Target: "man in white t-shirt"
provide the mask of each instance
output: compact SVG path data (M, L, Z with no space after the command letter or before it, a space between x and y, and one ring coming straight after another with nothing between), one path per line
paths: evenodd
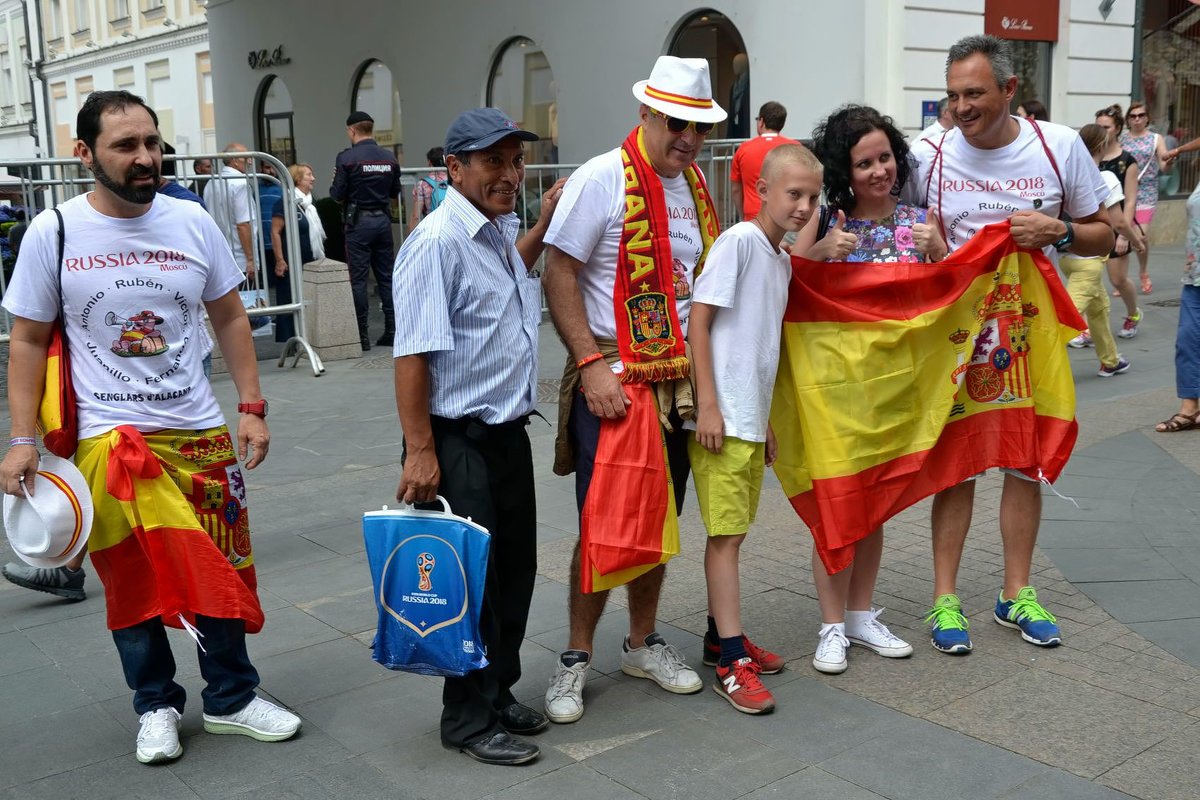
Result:
M227 157L224 161L217 178L210 180L205 187L203 196L206 206L232 250L235 261L250 280L254 281L255 257L254 233L257 228L256 199L250 191L245 175L248 162L248 157ZM238 143L231 143L226 146L226 152L246 152L248 148Z
M1107 193L1097 168L1076 132L1065 126L1019 120L1008 112L1017 86L1009 43L992 36L969 36L950 47L947 62L947 93L956 128L940 136L939 147L914 150L919 163L911 184L915 200L937 214L932 224L940 224L951 253L958 249L985 225L1010 220L1013 240L1022 247L1041 248L1056 262L1058 252L1100 257L1113 247L1113 235L1103 203ZM993 619L1003 626L1020 629L1023 639L1038 646L1055 646L1062 640L1055 618L1039 604L1030 580L1030 568L1041 516L1041 486L1014 471L1006 471L999 518L1004 550L1005 582L997 600ZM967 481L938 493L933 502L934 606L930 614L932 646L944 653L966 653L972 646L956 589L957 572L973 511L974 481ZM923 235L920 225L914 227L914 236Z
M239 455L251 470L266 457L269 437L249 323L236 289L243 278L215 224L198 204L155 194L160 180L161 144L155 113L138 97L123 91L92 92L78 114L76 154L96 178L95 190L34 218L2 304L13 316L9 372L10 446L0 465L3 492L19 497L38 488L35 420L47 367L47 352L56 318L63 318L78 412L76 463L92 490L95 524L87 544L95 567L105 585L108 620L140 721L135 757L144 764L173 760L183 753L177 732L186 694L178 682L164 624L184 628L201 642L205 730L274 742L291 737L300 727L300 718L255 695L259 678L246 652L245 634L260 629L264 618L257 597ZM203 377L198 329L203 302L241 399L236 439L229 433L209 383Z
M674 297L674 315L664 306L653 310L656 319L668 318L680 356L691 303L693 274L704 250L701 211L687 177L707 135L727 115L713 100L706 61L665 56L659 58L648 80L634 84L633 93L640 102L640 138L651 175L648 180L635 178L635 166L623 167L624 146L591 159L569 178L546 236L548 268L543 283L554 323L568 349L568 374L564 378L555 466L556 474L576 473L577 503L582 514L592 476L602 420L622 420L631 401L616 373L628 369L629 352L619 348L614 294L627 277L618 270L626 214L637 216L646 207L666 208L659 218L668 231L655 230L650 238L668 236L670 271L655 260L647 277L661 284L654 297ZM684 662L681 654L655 631L655 618L665 568L659 565L628 583L630 632L622 651L621 669L628 674L651 679L669 691L686 694L702 690L703 682ZM546 715L556 723L574 722L583 715L583 688L591 657L594 633L607 599L607 591L582 593L579 550L576 546L569 589L570 637L546 696ZM661 414L671 413L673 430L665 431L677 511L682 505L688 475L687 434L669 401ZM661 182L655 197L627 199L627 173L629 186ZM625 318L626 336L633 322Z

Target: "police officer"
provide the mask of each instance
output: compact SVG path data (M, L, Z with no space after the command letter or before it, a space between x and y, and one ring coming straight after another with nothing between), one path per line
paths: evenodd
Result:
M390 211L390 201L399 195L401 188L400 168L393 154L377 144L373 138L374 119L365 112L355 111L346 119L347 133L352 146L337 155L334 179L329 195L342 205L347 258L362 350L371 350L368 326L368 273L373 270L385 319L385 330L377 345L392 345L395 330L391 291L393 252Z

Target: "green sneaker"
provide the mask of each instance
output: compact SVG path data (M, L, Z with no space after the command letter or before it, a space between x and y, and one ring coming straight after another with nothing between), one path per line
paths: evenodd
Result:
M932 623L931 634L931 643L934 648L947 654L964 654L970 651L973 646L968 633L969 623L961 611L961 603L956 594L946 594L937 597L934 605L924 622Z
M1038 646L1051 647L1061 644L1061 634L1055 618L1038 602L1035 589L1029 585L1019 590L1015 600L1004 600L1002 590L998 595L994 616L995 621L1003 626L1020 630L1024 640Z

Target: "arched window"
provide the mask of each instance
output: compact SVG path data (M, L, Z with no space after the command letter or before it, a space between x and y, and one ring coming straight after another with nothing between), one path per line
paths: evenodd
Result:
M541 141L526 144L526 162L532 164L558 162L556 84L546 55L533 40L526 37L515 37L503 43L493 60L488 80L486 100L488 106L500 108L523 128L540 135Z
M713 9L705 9L696 12L683 20L674 33L668 48L668 55L691 58L703 58L708 61L714 97L730 114L721 133L723 138L741 139L750 137L754 132L750 123L754 116L750 103L750 81L748 56L742 36L727 16Z
M393 81L391 70L381 61L373 59L364 63L359 69L354 79L353 111L364 111L374 119L373 139L381 146L392 149L399 161L403 164L403 139L401 123L401 111L398 91Z
M256 128L256 149L273 155L286 165L296 163L292 99L284 81L276 75L268 75L260 85L256 103L256 114L258 121Z

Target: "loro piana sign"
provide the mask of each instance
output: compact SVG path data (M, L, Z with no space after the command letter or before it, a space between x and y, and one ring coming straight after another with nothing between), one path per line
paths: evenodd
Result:
M984 33L1012 40L1057 41L1059 37L1059 0L985 0Z

